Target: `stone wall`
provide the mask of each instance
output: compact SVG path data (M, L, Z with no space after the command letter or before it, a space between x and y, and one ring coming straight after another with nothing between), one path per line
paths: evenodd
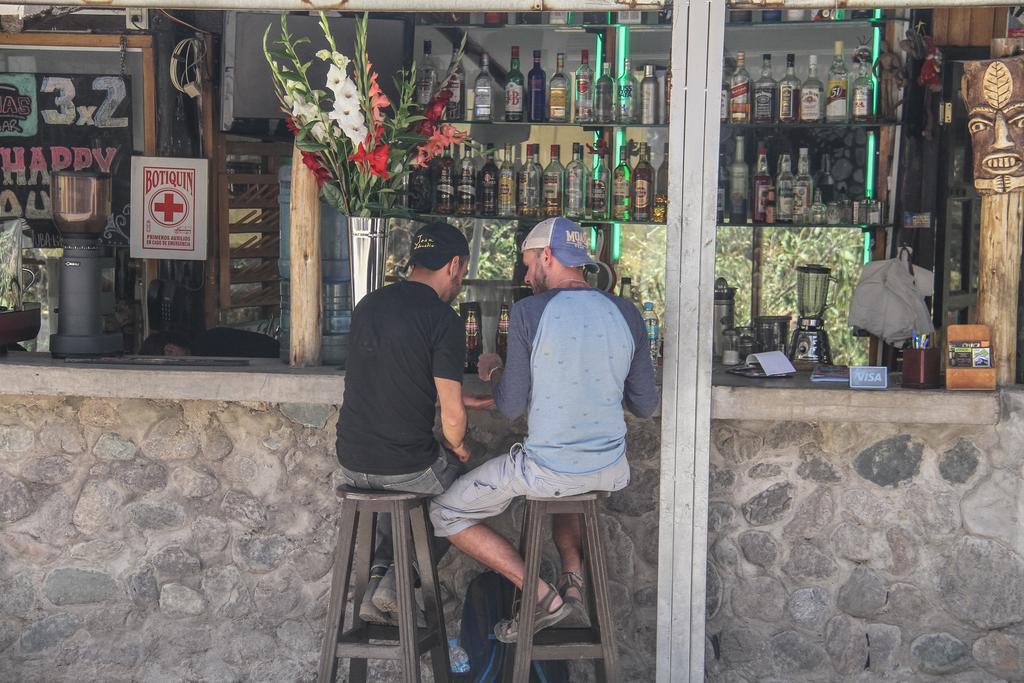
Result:
M0 681L314 681L327 601L337 507L333 497L335 410L328 406L293 404L284 405L2 396L0 400ZM658 422L633 423L630 440L635 484L610 498L603 516L624 670L630 681L653 679L657 542ZM493 414L474 414L469 442L478 456L500 454L521 437L524 425L508 425ZM481 567L452 550L440 568L450 628L457 628L464 588ZM517 539L522 506L514 506L496 524ZM375 680L397 680L393 664L374 668Z
M706 661L707 679L718 681L973 681L1024 680L1024 501L1021 476L1024 451L1024 393L1004 393L1002 422L995 427L880 424L713 422L711 453Z

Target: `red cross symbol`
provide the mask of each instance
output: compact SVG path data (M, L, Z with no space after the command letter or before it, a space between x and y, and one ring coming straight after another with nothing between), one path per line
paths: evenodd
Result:
M185 210L185 205L175 202L174 194L170 192L165 192L163 196L163 202L152 205L155 212L163 213L163 223L170 224L174 222L175 216Z

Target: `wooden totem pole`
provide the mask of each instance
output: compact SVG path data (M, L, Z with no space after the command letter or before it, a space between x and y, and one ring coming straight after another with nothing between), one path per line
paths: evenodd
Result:
M1013 384L1015 376L1016 355L1017 301L1021 265L1022 227L1024 220L1024 56L965 63L962 92L968 114L968 127L972 138L974 185L981 198L981 239L979 261L978 322L988 325L991 331L992 361L998 385Z

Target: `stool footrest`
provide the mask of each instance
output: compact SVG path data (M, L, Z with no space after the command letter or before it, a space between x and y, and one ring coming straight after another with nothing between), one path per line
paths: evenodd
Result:
M598 644L576 644L554 645L535 645L530 653L533 660L581 660L600 659L604 657L602 646Z
M372 624L349 630L339 636L336 657L344 658L401 659L401 652L398 644L399 638L399 627ZM417 629L417 653L421 654L435 647L439 641L437 629L421 628ZM378 640L393 641L397 644L369 643L368 640Z

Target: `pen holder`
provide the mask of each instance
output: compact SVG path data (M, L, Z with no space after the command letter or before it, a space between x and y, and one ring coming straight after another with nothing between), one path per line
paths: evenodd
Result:
M938 348L927 348L923 349L903 349L903 360L902 386L908 388L937 388L941 385L939 377L940 359Z

